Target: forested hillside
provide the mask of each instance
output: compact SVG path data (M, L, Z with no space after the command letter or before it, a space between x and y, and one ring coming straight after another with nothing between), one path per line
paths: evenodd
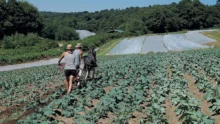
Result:
M18 2L15 0L8 0L6 3L6 0L0 0L0 38L1 38L6 35L11 35L17 33L15 32L25 34L32 32L30 33L39 33L41 30L43 26L42 22L42 18L39 13L36 7L26 2Z
M29 33L35 33L41 36L41 37L48 38L54 40L72 40L79 39L78 35L73 28L69 26L65 26L60 23L51 29L47 29L48 25L42 22L46 22L39 13L38 9L36 7L29 3L25 1L11 0L0 0L0 39L1 39L5 36L10 36L16 34L16 33L21 34L27 35ZM53 36L48 36L47 34L49 33L53 33Z
M106 32L111 29L123 29L128 33L140 35L141 34L145 34L151 32L158 33L175 31L179 31L185 29L193 30L198 29L209 28L220 24L220 7L215 5L211 6L203 4L198 0L183 0L178 3L172 3L168 5L157 5L139 8L140 7L132 7L121 10L117 9L105 10L94 12L88 12L64 13L42 12L41 13L45 22L47 23L46 27L52 27L57 24L61 24L78 29L86 29L95 32Z

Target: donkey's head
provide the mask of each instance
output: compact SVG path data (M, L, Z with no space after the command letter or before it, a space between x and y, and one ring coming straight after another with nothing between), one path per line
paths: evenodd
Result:
M89 48L89 52L88 53L94 56L96 56L96 51L99 49L95 48L97 49L91 48Z

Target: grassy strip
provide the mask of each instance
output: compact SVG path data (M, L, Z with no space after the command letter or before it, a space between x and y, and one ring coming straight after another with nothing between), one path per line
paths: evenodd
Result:
M30 62L38 60L47 59L56 57L60 56L62 52L57 48L53 48L53 49L46 50L41 52L29 52L22 54L6 56L1 56L0 54L0 65L4 65L17 64L21 63Z
M100 47L97 53L97 56L103 56L109 53L111 49L117 45L122 39L125 39L123 38L119 38L121 39L116 39L108 42Z
M208 37L216 40L216 42L208 43L205 45L212 46L214 45L215 48L220 48L220 31L214 31L212 32L202 32L202 34Z

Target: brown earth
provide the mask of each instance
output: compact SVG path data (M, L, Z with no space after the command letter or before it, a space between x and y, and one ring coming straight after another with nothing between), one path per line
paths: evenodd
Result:
M207 76L209 80L209 82L216 86L217 86L216 81L215 79L211 77L206 75L206 72L202 69L201 68L200 73Z
M4 120L2 124L17 124L17 121L23 119L24 119L29 115L35 111L32 109L29 110L25 112L21 115L15 119L10 120L8 117L6 120Z
M22 106L14 106L7 108L3 111L0 113L0 119L2 119L8 118L14 113L16 112L14 111L22 111L22 110L25 105L20 105ZM6 120L7 120L8 119L6 119Z
M172 72L170 66L170 62L167 66L167 71L169 75L169 79L171 80L172 76Z
M5 106L0 106L0 112L3 111L4 111L8 108Z
M220 115L215 115L213 116L215 121L214 124L220 124Z
M116 118L116 115L113 114L115 113L109 112L108 111L107 116L106 118L100 118L97 123L98 124L112 124L114 119Z
M114 86L107 86L109 87L105 87L104 89L107 95L109 92L110 92L113 87Z
M97 99L93 99L92 102L93 106L96 107L97 105L97 104L101 101Z
M56 120L63 121L58 123L59 124L74 124L74 122L73 118L68 118L57 115L53 118Z
M113 122L113 120L109 118L102 118L98 120L97 124L112 124Z
M0 112L0 120L3 119L4 119L2 123L3 124L13 124L17 122L19 120L24 119L29 115L31 115L34 111L34 109L31 109L25 112L23 112L23 108L29 103L25 103L23 104L19 105L21 104L19 104L7 107L6 109L4 106L4 111ZM45 88L48 88L49 86L50 89L55 91L57 89L55 88L60 88L61 84L60 86L60 83L56 83L54 84L52 85L54 86L50 85L49 85ZM37 99L44 99L48 98L48 95L50 95L54 92L51 91L49 91L45 93L39 98ZM17 113L23 113L21 114L17 117L13 118L10 117L14 114ZM53 89L51 89L52 86ZM37 90L36 92L38 92ZM23 97L25 97L24 95ZM30 100L29 102L31 102Z
M115 119L117 117L114 113L110 112L108 112L107 117L111 119Z
M86 111L91 111L93 109L89 108L91 107L85 106L84 107Z
M216 81L216 79L209 77L209 82L210 82L215 86L217 86Z
M171 101L168 99L166 99L165 102L164 107L166 108L165 111L165 115L164 115L167 120L169 124L180 124L183 123L179 121L179 116L177 116L175 112L176 108L176 106L172 105ZM172 71L170 67L170 63L168 63L167 68L167 70L169 77L168 77L170 81L172 78ZM176 58L175 58L176 60L178 59Z
M132 114L134 118L129 119L128 123L129 121L129 124L139 124L141 120L141 118L145 115L143 113L136 111Z
M185 74L184 77L186 79L189 81L189 87L188 85L189 89L189 90L193 95L194 97L198 99L201 103L201 110L205 115L209 116L213 116L213 117L215 121L214 123L216 124L220 124L220 115L215 115L209 111L209 108L212 104L203 99L204 94L200 92L199 91L197 87L195 86L193 76L191 75Z
M171 101L168 99L166 99L165 102L164 107L166 108L165 117L167 119L169 124L181 124L180 120L179 122L179 118L180 117L176 116L175 109L176 111L176 106L172 105Z
M204 95L202 92L201 93L195 84L194 84L195 82L192 75L185 74L184 77L185 79L189 81L188 84L188 91L192 93L193 97L194 97L200 101L201 105L201 110L205 115L210 116L211 116L211 114L209 110L209 108L211 105L211 103L209 103L205 100L203 99Z

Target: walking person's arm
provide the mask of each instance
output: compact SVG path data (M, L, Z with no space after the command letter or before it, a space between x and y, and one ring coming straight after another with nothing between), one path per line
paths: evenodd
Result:
M62 54L59 59L58 61L58 65L61 65L61 63L60 63L64 57L65 56L65 52L63 53Z

